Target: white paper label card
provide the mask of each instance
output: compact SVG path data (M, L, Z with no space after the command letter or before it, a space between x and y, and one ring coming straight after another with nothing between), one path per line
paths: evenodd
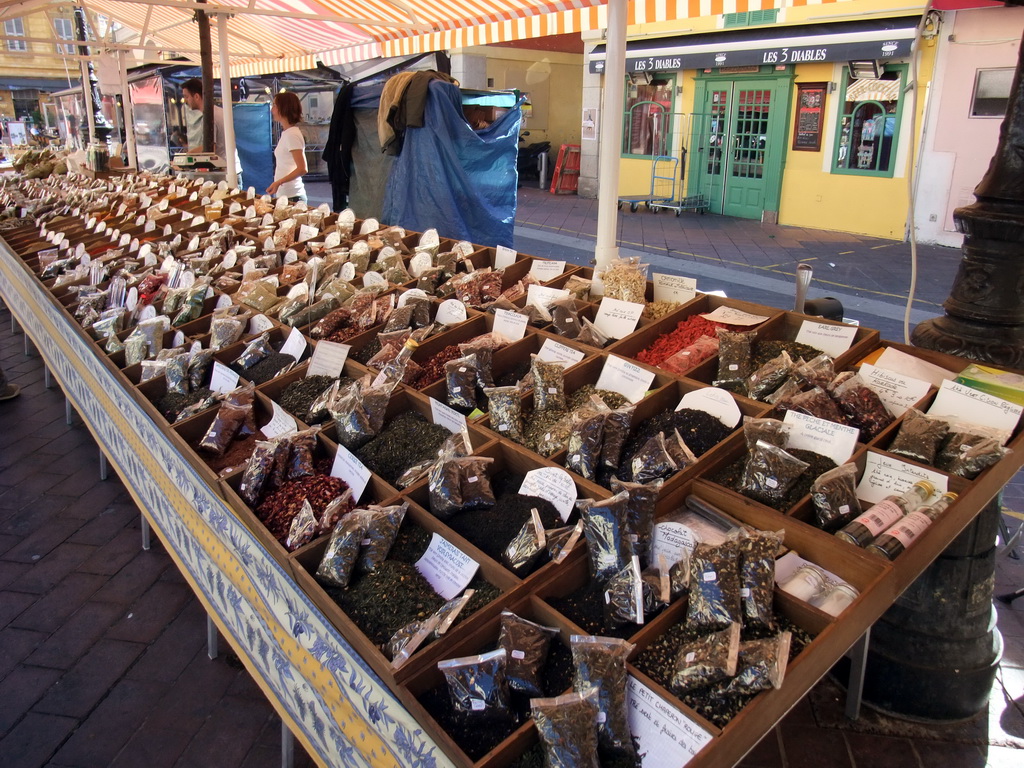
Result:
M409 272L413 277L418 278L428 269L432 267L432 260L429 253L421 252L411 258L409 264Z
M139 313L138 317L140 322L143 321L153 319L157 316L156 308L151 304L145 306Z
M684 303L693 299L696 294L696 279L682 276L654 273L653 278L653 294L655 302L667 302Z
M228 210L229 214L233 214L237 213L242 210L242 206L238 201L231 203Z
M433 398L429 398L431 408L432 422L436 425L445 427L453 434L461 432L467 425L466 418L463 414Z
M173 232L171 225L167 224L163 228L162 232L165 237L170 237Z
M531 266L529 274L541 282L551 281L564 273L566 261L559 261L536 259L532 259Z
M788 448L807 450L831 458L837 465L845 463L854 452L860 433L859 429L789 410L785 413L784 421L789 427Z
M324 240L324 246L327 248L334 248L341 244L341 234L335 231L327 234Z
M518 254L516 250L503 246L496 246L495 251L495 269L502 269L515 263Z
M870 504L877 503L890 495L906 492L916 481L925 480L931 482L939 495L947 490L947 477L942 473L908 463L896 458L886 456L872 452L867 452L865 470L856 492L859 499Z
M314 238L319 234L318 228L307 225L300 225L299 230L298 241L301 242Z
M859 372L867 387L874 391L889 411L896 417L900 417L911 407L923 399L931 388L929 382L865 363L860 366Z
M671 566L678 562L692 552L697 543L701 543L702 539L688 526L681 522L665 521L654 525L654 534L651 547L651 562L659 563L659 557L663 557L667 565Z
M144 230L146 233L154 231L156 228L156 221L150 220L145 223Z
M231 296L227 294L221 294L218 299L215 305L216 309L224 309L232 306L233 302Z
M266 425L260 428L266 439L271 439L292 433L297 431L297 424L294 418L288 413L278 404L272 401L272 418Z
M356 274L355 266L352 262L348 262L343 264L340 270L339 275L340 279L349 282L353 280Z
M239 379L239 374L219 361L214 361L211 379L210 389L215 392L228 393L237 388Z
M529 284L527 291L527 303L547 308L552 302L568 298L570 294L568 290L554 288L533 284Z
M372 233L377 231L380 227L379 220L372 218L368 218L363 221L358 234L363 235Z
M447 325L451 325L465 321L467 318L467 313L465 305L460 301L456 299L448 299L440 304L436 313L435 322Z
M364 273L363 282L364 287L381 286L388 286L388 281L380 273L372 271Z
M341 374L351 348L350 345L321 340L315 345L309 365L305 376L323 375L338 378Z
M538 358L545 362L561 362L565 363L567 368L580 362L585 358L586 353L580 351L556 341L552 339L546 339L542 345L538 353Z
M130 312L134 312L135 309L138 303L138 289L134 286L128 290L126 298L125 305Z
M301 360L307 346L307 342L305 338L298 328L293 327L280 351L282 354L291 355L297 361Z
M643 755L642 764L643 768L661 768L665 766L684 766L712 740L712 734L690 719L638 679L630 674L627 684L627 715L630 732L638 743L638 753Z
M945 419L951 422L963 422L992 428L1004 434L1004 444L1016 427L1024 408L1009 401L953 381L945 380L927 413L931 416Z
M721 423L730 429L736 427L742 416L741 412L733 396L727 391L714 387L704 387L685 394L681 399L675 410L679 411L685 408L702 411L717 418Z
M841 324L822 323L809 320L804 320L796 337L796 342L806 344L820 350L833 357L839 356L850 348L858 329L856 326Z
M655 373L647 370L624 359L610 354L600 375L596 388L614 391L628 398L634 404L644 397L655 377Z
M414 288L401 294L398 298L397 303L397 307L401 308L406 304L409 299L416 298L428 299L432 298L424 291L420 289Z
M750 326L759 324L768 319L768 317L745 312L741 310L723 305L711 312L702 314L704 318L717 322L733 325Z
M515 312L509 310L497 309L494 314L493 332L500 335L510 341L518 341L524 337L527 329L529 318L525 315Z
M621 339L634 331L645 308L645 304L627 302L605 296L601 301L594 323L598 330L613 339Z
M557 509L564 523L569 518L578 496L576 485L568 471L555 467L545 467L527 472L518 494L538 497L548 501Z
M251 318L249 325L248 332L250 335L262 333L271 329L274 327L274 321L262 314L257 314ZM228 306L230 306L230 296L229 299Z
M185 337L184 333L180 330L175 332L172 341L172 347L176 348L184 345L185 341Z
M427 549L421 558L415 563L415 567L441 597L447 600L452 599L464 590L476 574L479 564L452 544L435 532Z
M358 502L369 481L371 473L355 456L342 445L338 445L337 450L330 474L344 481L352 491L354 499Z

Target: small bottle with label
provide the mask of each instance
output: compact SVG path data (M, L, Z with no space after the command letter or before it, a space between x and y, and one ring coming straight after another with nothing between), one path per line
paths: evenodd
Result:
M906 493L890 495L871 507L834 534L839 538L860 547L864 547L872 542L874 538L892 526L906 514L926 501L934 492L934 487L928 480L917 481Z
M942 495L934 504L919 506L879 536L868 546L867 550L893 560L914 542L957 498L957 494L949 492Z

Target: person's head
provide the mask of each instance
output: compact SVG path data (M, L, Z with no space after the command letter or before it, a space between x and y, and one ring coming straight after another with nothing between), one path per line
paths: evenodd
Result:
M298 124L302 119L302 109L299 99L296 94L289 92L280 92L274 98L271 113L274 119L283 124L290 126Z
M183 101L185 105L194 110L201 110L203 106L203 86L201 78L191 78L182 84Z

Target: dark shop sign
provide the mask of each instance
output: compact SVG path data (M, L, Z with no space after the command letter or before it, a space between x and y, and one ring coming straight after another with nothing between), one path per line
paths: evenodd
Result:
M712 69L726 67L760 65L786 65L862 59L889 60L907 57L911 54L912 39L895 37L889 40L828 43L815 43L786 47L770 45L739 50L716 50L704 45L652 51L646 56L636 56L634 52L627 52L626 73ZM603 73L605 60L590 60L590 73Z

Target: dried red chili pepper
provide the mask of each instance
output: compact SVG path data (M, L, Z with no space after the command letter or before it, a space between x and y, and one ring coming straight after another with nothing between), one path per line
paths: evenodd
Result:
M717 328L728 328L729 326L709 320L699 315L693 315L677 324L675 329L658 337L653 343L637 354L635 359L649 365L658 366L667 358L696 341L701 336L714 336Z

